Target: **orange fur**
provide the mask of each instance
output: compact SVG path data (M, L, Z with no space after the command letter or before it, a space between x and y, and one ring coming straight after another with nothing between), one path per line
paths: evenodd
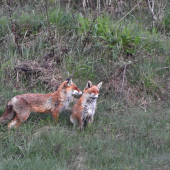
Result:
M24 94L13 97L8 103L5 109L5 110L4 114L0 117L0 123L5 123L13 119L8 125L8 128L17 127L28 118L31 112L46 113L52 113L52 115L53 119L57 121L58 120L59 112L65 109L73 99L72 95L77 95L82 93L78 88L72 81L71 79L68 79L62 83L58 89L58 90L52 93L44 94Z
M101 88L102 82L97 85L92 85L91 81L88 81L88 82L84 90L82 95L74 106L73 105L72 112L70 117L70 121L75 125L77 121L79 124L81 132L87 124L92 122L93 121L93 117L95 113L97 99L99 95L99 89Z

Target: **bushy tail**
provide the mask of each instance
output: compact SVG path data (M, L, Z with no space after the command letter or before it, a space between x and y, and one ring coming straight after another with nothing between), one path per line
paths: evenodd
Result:
M4 114L0 117L0 123L4 123L3 124L8 122L12 119L14 118L14 114L15 114L13 111L13 106L11 105L7 105L5 109L5 110Z

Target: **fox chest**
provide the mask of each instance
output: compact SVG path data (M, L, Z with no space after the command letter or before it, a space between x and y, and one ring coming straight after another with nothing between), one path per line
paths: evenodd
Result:
M81 114L82 118L91 117L93 117L95 113L96 105L96 101L91 101L93 102L89 102L83 103L83 109Z
M60 110L61 111L65 110L69 105L72 100L73 102L73 98L72 95L67 95L67 98L66 96L65 100L62 101L62 106Z
M69 94L63 102L63 106L67 107L69 104L73 99L74 98L70 95Z

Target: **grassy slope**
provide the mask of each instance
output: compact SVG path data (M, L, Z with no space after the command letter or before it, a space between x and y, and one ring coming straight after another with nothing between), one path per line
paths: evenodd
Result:
M64 113L60 114L59 124L54 125L49 115L43 115L43 116L32 114L27 122L22 125L18 131L13 131L7 132L6 126L1 128L1 139L0 155L1 161L0 165L1 169L40 169L44 167L47 169L122 169L143 169L166 168L170 163L170 146L169 142L170 138L170 127L169 123L170 117L170 111L154 109L144 112L138 109L127 109L115 103L114 107L108 109L113 101L101 97L99 100L99 105L96 114L94 124L89 127L81 134L78 129L73 129L72 125L69 122L68 114Z
M68 113L61 113L57 126L52 120L50 115L44 115L32 114L28 120L20 127L18 131L7 131L7 126L1 126L0 131L0 169L40 169L44 168L49 170L54 169L97 169L127 169L168 169L170 162L170 146L169 142L170 134L170 112L169 108L163 108L159 106L163 103L158 101L154 107L147 108L146 113L139 107L133 107L127 106L120 101L114 100L114 93L108 95L103 87L101 92L101 96L98 101L98 106L95 117L94 123L81 134L78 128L74 129L70 122ZM113 27L120 18L112 18L112 15L106 14L99 16L93 24L92 15L88 13L84 18L76 12L72 15L64 10L59 9L52 4L48 8L49 19L51 23L51 30L55 35L54 41L56 54L60 53L62 48L68 47L68 51L62 57L62 63L55 66L62 69L66 77L68 71L82 90L88 79L98 82L107 78L115 72L116 68L132 59L127 54L132 54L136 61L146 56L146 60L136 64L132 68L128 70L127 77L130 83L141 87L145 95L150 95L154 98L155 93L159 94L165 85L164 83L168 78L169 70L163 68L169 66L170 51L169 44L170 40L168 36L166 30L157 29L151 27L148 13L139 16L137 11L126 18L120 25ZM42 57L51 47L46 19L45 8L42 4L23 4L14 11L13 18L16 22L18 34L20 35L20 41L22 48L23 56L22 60L43 60ZM45 85L41 83L31 89L27 89L28 83L23 75L19 88L16 88L16 74L13 70L17 60L21 60L10 30L10 21L6 10L3 7L0 20L1 37L0 41L1 67L0 71L1 77L0 92L1 96L0 105L0 114L2 114L8 100L12 97L18 94L30 92L37 92L42 93L49 92ZM168 17L164 17L167 24L169 22ZM23 38L26 32L30 36ZM85 41L84 37L88 37Z

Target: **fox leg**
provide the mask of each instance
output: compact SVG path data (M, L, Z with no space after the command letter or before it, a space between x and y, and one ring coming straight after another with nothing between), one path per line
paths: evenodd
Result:
M52 112L52 117L55 122L59 121L58 120L59 114L59 110L56 110Z
M5 109L5 110L4 114L0 117L0 123L6 123L13 119L15 115L15 113L13 111L13 106L11 105L7 105Z
M70 116L70 122L74 125L75 125L77 121L71 114Z
M79 118L79 124L81 133L84 129L84 120L81 119L83 118Z
M8 127L9 129L15 127L13 128L18 128L20 124L26 120L29 116L30 115L30 111L28 107L18 107L16 112L16 109L15 112L15 116L13 120L8 124Z
M94 118L93 117L92 115L88 121L89 124L93 123Z
M18 128L20 124L26 120L29 116L30 115L28 111L28 113L24 115L16 115L12 121L8 124L8 128L10 129L14 127L16 130Z
M8 125L8 129L10 129L14 127L16 130L18 128L21 123L20 120L19 122L16 116L15 117Z
M75 119L71 114L70 116L70 121L73 125L73 126L74 131L77 123L77 119Z
M84 129L84 124L83 122L80 126L80 131L82 132Z

